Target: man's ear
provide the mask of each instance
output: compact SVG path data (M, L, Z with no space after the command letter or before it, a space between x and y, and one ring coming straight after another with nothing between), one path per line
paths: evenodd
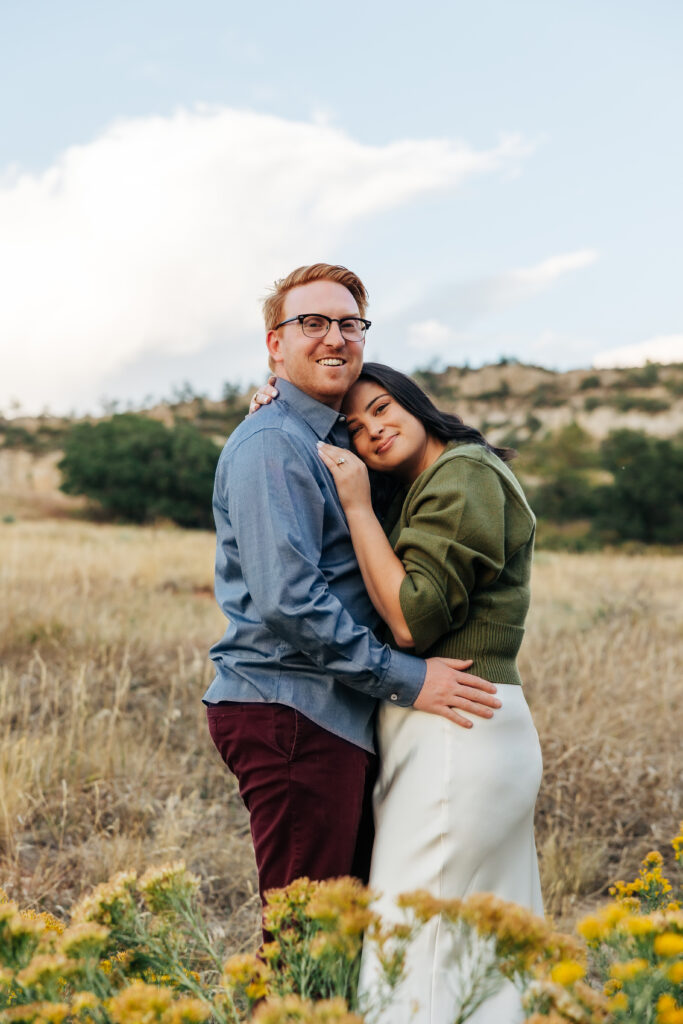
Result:
M281 342L276 330L268 330L266 337L266 343L269 354L269 365L271 369L275 371L278 365L285 361L281 351Z

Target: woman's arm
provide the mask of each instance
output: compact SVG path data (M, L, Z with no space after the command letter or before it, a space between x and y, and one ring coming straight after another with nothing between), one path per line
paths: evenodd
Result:
M332 474L347 520L355 553L368 594L376 610L389 627L398 646L405 648L413 646L413 638L400 606L399 594L406 572L401 560L396 556L372 508L368 472L363 462L347 450L319 442L318 447L321 458Z

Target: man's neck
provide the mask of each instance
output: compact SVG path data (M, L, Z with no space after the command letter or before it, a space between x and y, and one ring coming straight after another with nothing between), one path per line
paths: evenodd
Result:
M283 381L287 381L291 385L295 387L304 394L316 401L327 406L335 411L339 412L346 393L336 396L322 395L310 391L291 380L283 374L277 374L278 378Z

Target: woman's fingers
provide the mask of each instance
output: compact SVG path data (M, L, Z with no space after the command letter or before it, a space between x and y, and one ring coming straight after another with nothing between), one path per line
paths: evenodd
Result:
M261 406L269 404L279 394L278 389L273 386L276 378L272 376L267 384L262 385L256 393L252 397L249 408L249 414L256 412Z

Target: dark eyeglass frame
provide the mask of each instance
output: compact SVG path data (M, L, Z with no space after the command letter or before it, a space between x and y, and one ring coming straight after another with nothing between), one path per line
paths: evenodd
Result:
M331 318L324 314L310 314L300 314L282 322L275 326L275 330L290 323L298 321L304 331L303 323L306 318L311 317L316 317L327 322L327 329L324 334L318 336L305 335L308 337L316 337L325 338L330 329L333 322L338 323L340 332L346 341L359 341L364 340L366 331L370 328L372 322L361 317L351 316L340 318ZM349 321L356 321L363 325L362 335L362 339L350 339L345 337L342 327L342 324Z

